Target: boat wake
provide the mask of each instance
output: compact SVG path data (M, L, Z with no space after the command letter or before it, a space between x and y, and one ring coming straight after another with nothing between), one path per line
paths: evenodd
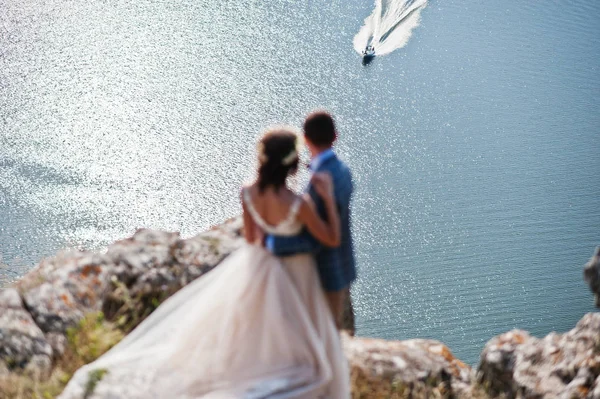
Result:
M370 45L374 47L376 55L383 55L405 46L411 36L413 29L419 25L420 19L420 12L427 4L427 0L375 0L375 9L371 15L366 18L363 26L354 38L353 42L354 48L359 54L363 54L366 47Z

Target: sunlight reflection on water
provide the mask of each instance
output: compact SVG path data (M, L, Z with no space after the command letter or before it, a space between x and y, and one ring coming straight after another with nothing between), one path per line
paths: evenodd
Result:
M361 276L354 289L359 334L393 338L432 337L446 342L459 357L472 364L488 337L516 326L539 334L570 329L582 314L592 310L592 300L581 280L581 267L597 244L600 198L597 194L600 75L596 71L600 58L598 45L600 7L594 2L539 4L510 1L491 5L469 0L429 4L407 46L363 67L351 43L373 5L358 1L304 2L238 2L129 0L76 2L64 1L5 0L0 12L0 254L10 268L0 276L19 276L40 258L65 247L99 248L142 227L176 230L188 237L239 213L238 186L253 176L255 139L266 126L275 123L300 124L304 115L315 107L326 107L335 113L340 133L339 152L352 168L357 189L353 204L354 231Z

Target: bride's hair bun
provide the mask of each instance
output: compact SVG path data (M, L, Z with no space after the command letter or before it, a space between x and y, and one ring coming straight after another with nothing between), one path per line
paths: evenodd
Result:
M271 184L276 190L284 185L288 175L296 171L298 166L300 148L300 137L293 127L285 126L275 126L266 130L259 141L257 147L257 153L259 162L258 177L258 184L261 191Z

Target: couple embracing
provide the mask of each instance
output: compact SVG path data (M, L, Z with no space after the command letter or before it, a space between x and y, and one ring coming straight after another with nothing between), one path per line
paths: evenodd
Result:
M60 398L83 398L90 375L96 370L103 370L104 376L95 388L93 398L115 398L112 386L129 387L128 398L314 398L346 399L350 397L349 370L342 350L338 329L349 286L356 276L349 222L349 205L352 189L351 173L331 149L337 135L333 120L328 113L314 112L304 122L304 137L311 156L311 182L304 196L295 195L286 185L287 177L296 172L299 164L299 139L292 129L276 128L269 130L261 137L258 147L259 167L256 182L242 189L241 195L244 214L244 232L247 243L228 257L216 269L185 287L166 301L120 343L96 361L78 370Z

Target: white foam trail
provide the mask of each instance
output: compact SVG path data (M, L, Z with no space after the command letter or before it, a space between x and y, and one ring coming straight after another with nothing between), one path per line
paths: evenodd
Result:
M411 36L413 29L419 25L421 11L427 4L427 0L375 0L375 8L372 14L366 18L364 24L353 40L354 49L360 54L370 42L374 47L377 55L383 55L405 46Z

